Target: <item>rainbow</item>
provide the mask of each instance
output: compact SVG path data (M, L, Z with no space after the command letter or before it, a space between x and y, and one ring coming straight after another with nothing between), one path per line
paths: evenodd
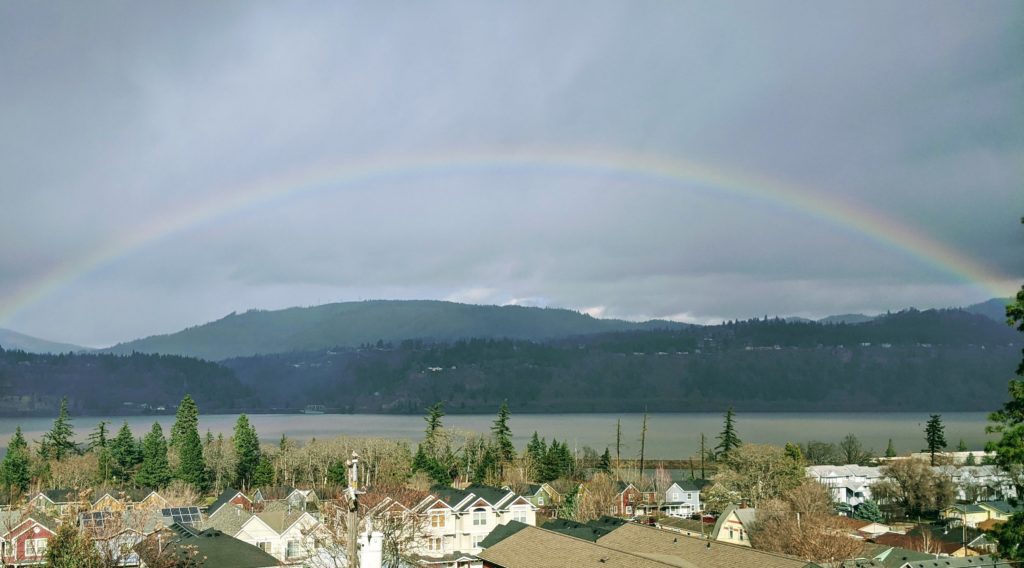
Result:
M225 191L198 205L189 203L79 257L71 258L0 301L0 323L84 277L154 243L240 211L304 195L347 188L381 180L422 179L474 173L519 172L629 178L687 189L755 199L823 221L837 228L858 234L884 247L896 250L915 260L973 286L991 296L1006 295L1011 279L925 234L882 213L827 194L772 180L663 157L603 152L599 150L554 150L504 153L474 153L373 161L355 164L321 165Z

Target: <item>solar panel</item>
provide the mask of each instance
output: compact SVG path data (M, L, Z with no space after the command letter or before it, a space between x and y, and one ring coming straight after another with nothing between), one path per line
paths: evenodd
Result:
M182 507L166 508L161 510L162 516L171 520L172 522L184 525L193 525L202 522L202 515L198 507L192 507Z
M113 514L107 511L98 511L94 512L85 512L80 515L80 521L83 528L103 528L106 522L113 517Z

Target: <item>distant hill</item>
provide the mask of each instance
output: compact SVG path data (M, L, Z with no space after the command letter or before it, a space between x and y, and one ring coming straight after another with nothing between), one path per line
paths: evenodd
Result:
M0 348L11 350L19 350L31 353L64 353L73 352L86 351L89 349L76 345L50 341L23 334L12 330L0 328Z
M168 410L179 402L185 393L190 393L205 412L230 411L258 404L231 370L211 362L175 356L136 354L125 356L106 354L36 354L13 350L0 350L0 416L37 415L55 415L61 397L68 397L73 413L93 415L120 415L154 411L161 406Z
M819 323L828 324L838 324L842 323L849 324L858 324L873 321L877 317L861 314L844 314L840 315L833 315L817 320Z
M717 411L732 405L741 410L788 411L915 411L990 410L1005 401L1007 384L1020 357L1021 334L1005 325L962 310L907 310L860 324L826 324L763 319L658 331L620 331L545 342L477 339L442 345L411 341L360 348L287 353L231 359L222 362L265 401L283 409L300 409L309 404L322 404L335 411L415 413L442 399L450 412L492 412L505 400L516 412L546 412Z
M968 312L984 316L1001 323L1006 322L1006 307L1010 302L1012 298L994 298L985 302L969 306L963 309Z
M503 338L538 341L608 332L683 328L686 324L664 321L634 322L595 318L572 310L513 306L482 306L439 301L380 301L338 303L306 308L292 308L274 311L253 310L240 314L233 313L219 320L167 335L153 336L117 345L104 351L123 354L134 352L171 354L196 357L215 361L233 357L346 347L414 339L443 342L472 338Z

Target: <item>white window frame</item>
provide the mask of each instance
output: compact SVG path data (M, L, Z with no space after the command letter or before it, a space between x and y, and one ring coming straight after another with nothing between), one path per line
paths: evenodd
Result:
M256 546L268 554L272 554L273 545L272 541L265 540L263 541L257 541Z
M31 538L29 539L25 539L25 556L44 556L46 553L48 545L48 538Z
M438 512L432 512L429 514L430 520L429 518L431 528L446 528L446 515L444 511Z
M444 541L443 537L428 537L427 542L427 549L432 552L443 552L444 548Z
M527 510L524 508L513 509L512 514L513 520L518 522L527 523L528 516L527 515Z
M301 557L303 553L302 541L295 539L289 539L286 543L285 555L286 559L293 559Z
M474 527L479 526L488 526L487 517L487 512L485 508L477 508L472 511L472 524Z
M472 535L471 542L472 548L480 548L480 543L488 536L484 534L478 534L476 535Z

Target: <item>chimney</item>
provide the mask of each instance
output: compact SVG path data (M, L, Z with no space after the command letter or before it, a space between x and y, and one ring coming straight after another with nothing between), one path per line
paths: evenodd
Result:
M377 530L370 533L364 533L360 538L360 543L361 555L359 566L361 568L382 568L382 562L383 534Z

